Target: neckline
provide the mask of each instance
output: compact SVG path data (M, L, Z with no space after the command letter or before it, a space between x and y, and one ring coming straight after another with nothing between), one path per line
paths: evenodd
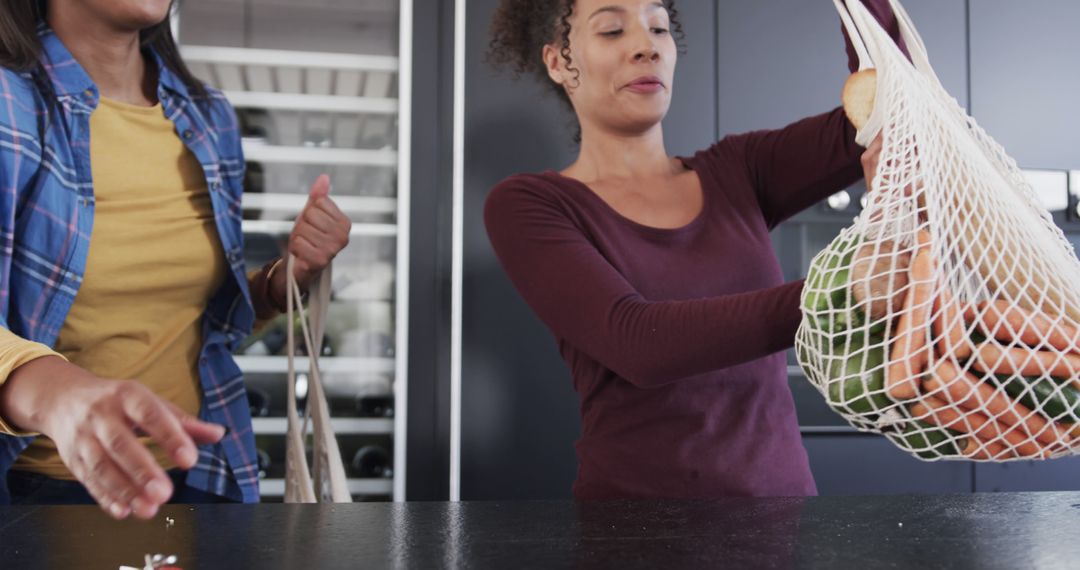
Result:
M151 106L145 106L133 104L105 97L100 97L100 103L106 106L122 112L127 112L143 114L162 114L162 105L161 100Z
M672 228L666 228L648 225L636 221L626 216L617 210L595 192L586 184L578 179L564 175L557 171L547 169L546 174L554 178L565 181L582 190L621 223L639 231L656 235L665 236L679 235L695 229L704 223L710 208L711 199L709 193L706 189L706 183L704 174L694 166L689 159L682 157L676 157L685 167L697 176L700 189L702 193L702 204L700 210L693 219L681 226Z

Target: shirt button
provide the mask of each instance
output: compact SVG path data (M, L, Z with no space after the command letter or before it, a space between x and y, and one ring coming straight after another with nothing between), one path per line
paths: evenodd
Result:
M214 191L219 191L221 188L221 183L216 181L211 184L211 190Z
M185 140L190 140L193 136L193 132L189 129L183 131L183 136Z
M84 92L84 93L87 97L92 98L94 97L94 91L91 89L86 89Z

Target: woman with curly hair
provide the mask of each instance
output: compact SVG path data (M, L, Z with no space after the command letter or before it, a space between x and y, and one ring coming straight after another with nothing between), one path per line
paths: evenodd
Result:
M511 176L493 188L485 204L485 223L496 254L521 295L555 335L579 396L583 432L576 445L580 468L572 491L578 499L807 495L816 494L787 382L785 350L793 345L803 281L784 283L768 232L789 217L848 186L876 168L877 144L867 151L854 142L855 130L839 108L780 129L729 136L686 159L667 154L661 122L670 105L680 32L674 0L503 0L494 17L489 57L495 64L537 77L572 107L580 127L578 159L562 170ZM887 0L863 0L896 38L896 24ZM849 68L857 65L849 44Z

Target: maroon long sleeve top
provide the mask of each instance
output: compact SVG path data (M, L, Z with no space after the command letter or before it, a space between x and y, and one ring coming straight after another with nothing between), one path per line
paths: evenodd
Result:
M860 148L854 141L854 130L840 108L781 129L729 136L682 162L700 178L704 199L701 214L683 228L659 230L624 218L582 183L551 171L511 176L494 188L485 202L485 223L496 254L521 295L554 334L580 399L582 434L576 445L579 467L573 490L578 499L711 497L737 495L796 496L817 494L788 386L784 350L792 346L800 316L799 299L803 281L785 283L768 232L784 220L861 178Z

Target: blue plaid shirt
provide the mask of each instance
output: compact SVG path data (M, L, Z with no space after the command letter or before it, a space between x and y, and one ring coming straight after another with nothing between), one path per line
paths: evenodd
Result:
M56 102L51 104L29 74L0 69L0 324L24 338L53 347L83 279L95 208L90 159L90 117L99 102L98 88L50 28L44 25L37 30L44 47L42 59ZM202 394L201 419L227 426L228 432L220 443L200 447L198 463L187 476L188 486L244 502L259 501L254 435L242 375L231 354L253 325L254 313L245 273L241 224L241 198L244 166L237 120L231 107L221 94L210 90L209 98L194 98L177 75L171 74L158 57L159 81L157 92L166 116L175 124L176 132L203 167L223 250L230 267L229 277L209 302L203 318L203 343L199 363ZM32 438L0 436L0 504L10 502L5 473Z

